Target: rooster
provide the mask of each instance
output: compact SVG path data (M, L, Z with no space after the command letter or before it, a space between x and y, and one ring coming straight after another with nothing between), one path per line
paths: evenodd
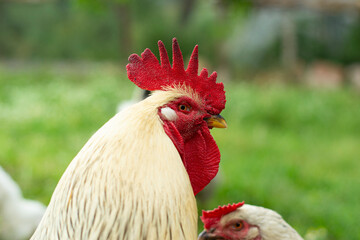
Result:
M220 159L220 152L209 130L214 127L225 128L227 123L219 114L224 109L226 100L223 83L216 83L216 72L209 76L205 68L198 76L198 45L194 48L186 71L178 42L173 38L173 65L171 66L166 50L162 42L158 42L161 64L150 50L146 49L140 56L134 54L129 57L127 68L128 78L142 89L153 91L152 95L140 102L126 108L111 119L93 135L70 164L61 178L53 194L47 210L32 239L197 239L197 209L195 195L205 187L217 173Z
M302 240L301 236L287 223L283 219L279 214L272 210L261 207L251 205L241 202L236 204L219 207L211 211L203 211L203 215L200 217L206 229L199 235L199 240L269 240Z

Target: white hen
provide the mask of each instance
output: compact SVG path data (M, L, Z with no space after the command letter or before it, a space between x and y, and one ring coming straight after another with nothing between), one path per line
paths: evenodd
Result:
M28 239L35 230L43 215L45 211L46 207L42 204L36 201L24 199L22 195L21 191L19 187L9 175L0 166L0 216L1 220L0 225L0 239L5 240L21 240Z
M232 240L301 240L303 239L279 214L272 210L261 207L245 204L242 201L241 203L220 207L211 211L203 211L203 214L201 218L205 226L205 230L199 235L199 240L223 239Z

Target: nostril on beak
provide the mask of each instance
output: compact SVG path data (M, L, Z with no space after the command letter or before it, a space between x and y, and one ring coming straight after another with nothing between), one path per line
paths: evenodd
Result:
M201 232L198 237L198 240L206 240L206 236L207 232L205 230Z
M216 229L217 228L210 228L212 229L202 231L199 235L198 238L198 240L217 240L224 239L223 237L215 235L214 233Z

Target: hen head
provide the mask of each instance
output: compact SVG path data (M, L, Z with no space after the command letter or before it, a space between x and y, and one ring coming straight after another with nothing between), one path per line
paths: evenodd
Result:
M199 236L199 240L248 240L302 240L302 237L276 212L270 209L252 205L241 203L219 207L211 211L203 211L203 215L200 217L204 224L205 229Z
M150 98L159 99L157 108L159 118L163 124L164 130L177 149L189 176L192 187L195 195L205 187L216 175L218 170L220 159L220 152L208 129L215 127L222 128L226 128L226 122L219 114L225 107L225 93L223 83L216 83L216 71L208 77L208 72L204 68L198 76L198 46L195 47L191 56L188 67L184 71L184 64L181 52L178 43L174 37L172 46L173 52L173 65L171 66L164 44L160 41L158 42L161 64L150 50L146 49L140 56L133 54L128 58L130 63L126 66L129 79L141 88L150 91L154 91Z
M200 217L204 224L205 229L199 236L199 240L261 240L261 236L259 235L259 231L258 226L253 225L248 222L239 212L241 208L244 204L244 201L236 204L219 207L211 211L203 211L203 215Z

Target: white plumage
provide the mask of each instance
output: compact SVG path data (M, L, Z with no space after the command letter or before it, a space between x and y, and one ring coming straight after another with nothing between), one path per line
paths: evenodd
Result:
M116 115L95 133L71 163L60 180L51 199L49 206L40 224L31 239L119 239L196 239L197 231L197 206L189 178L178 152L170 139L166 134L158 114L158 107L184 95L182 91L158 91L150 97L125 109Z

